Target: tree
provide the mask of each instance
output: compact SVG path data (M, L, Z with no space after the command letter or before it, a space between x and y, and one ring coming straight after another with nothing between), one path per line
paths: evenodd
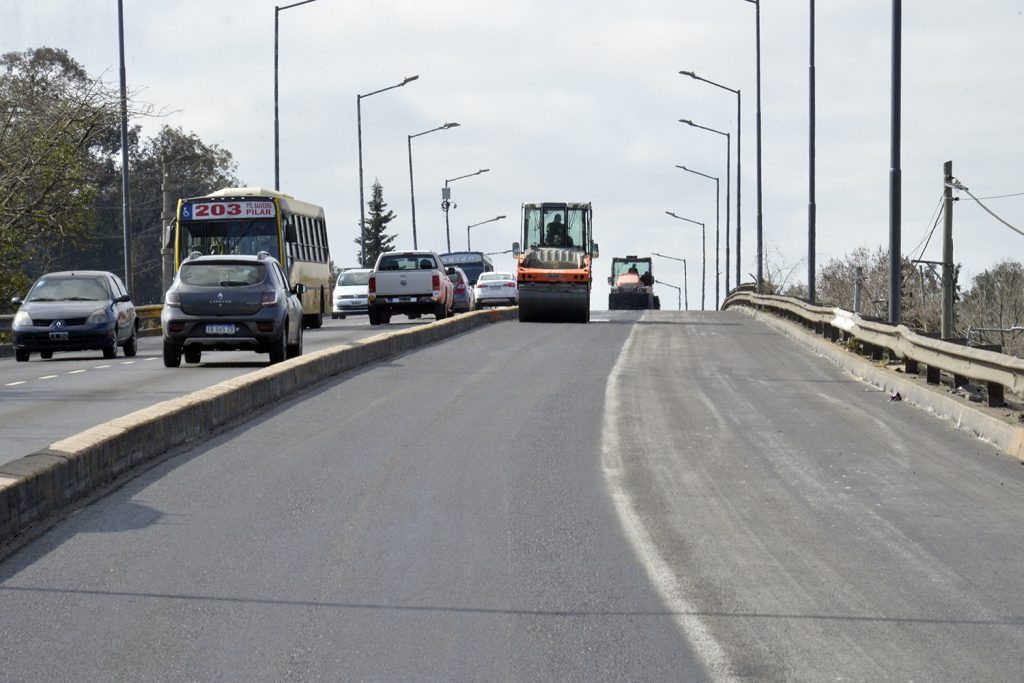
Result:
M369 215L366 225L362 226L362 237L365 241L365 259L362 263L362 267L372 267L380 254L393 250L397 235L386 235L387 225L397 217L393 211L386 210L387 205L383 200L383 188L379 181L375 179L372 189L371 198L367 204L369 211ZM355 244L361 244L360 238L355 238ZM360 254L357 250L356 259L359 263Z
M128 283L136 304L161 303L163 292L161 250L164 228L161 219L165 170L172 207L181 198L198 196L223 187L237 186L238 182L235 174L237 166L231 153L216 145L207 145L195 133L187 133L181 129L163 126L155 137L140 140L139 129L134 126L129 142L129 192L132 235L133 273ZM120 165L111 163L104 167L102 174L97 180L99 190L95 205L95 232L87 246L71 256L79 265L118 272L123 270L123 235Z
M1005 260L974 277L971 286L964 295L957 314L957 326L959 333L975 342L979 341L1002 344L1005 352L1020 356L1024 351L1024 340L1020 332L1008 332L1010 328L1024 326L1024 265L1017 261ZM969 333L977 328L985 328L992 331L984 331L977 334Z
M119 148L119 142L110 133L118 129L119 93L91 76L64 50L45 47L0 55L0 302L25 291L33 277L46 270L66 249L77 246L88 236L94 213L94 201L98 193L94 173L101 160Z

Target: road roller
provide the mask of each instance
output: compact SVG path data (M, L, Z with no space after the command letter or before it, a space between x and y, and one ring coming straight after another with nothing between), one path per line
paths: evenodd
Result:
M590 317L590 297L592 281L591 261L599 256L598 245L592 240L592 208L590 203L543 202L522 204L522 242L513 243L513 254L517 260L517 279L519 294L519 320L523 322L588 322Z

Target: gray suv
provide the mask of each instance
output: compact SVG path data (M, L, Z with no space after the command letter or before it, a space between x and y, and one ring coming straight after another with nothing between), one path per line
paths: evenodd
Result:
M196 252L182 263L171 287L166 294L161 319L163 334L163 358L165 367L179 367L183 355L187 363L200 363L202 350L248 350L269 354L271 363L277 363L302 354L302 305L298 297L305 292L305 285L299 284L292 290L279 262L264 251L256 255L219 255L203 256Z

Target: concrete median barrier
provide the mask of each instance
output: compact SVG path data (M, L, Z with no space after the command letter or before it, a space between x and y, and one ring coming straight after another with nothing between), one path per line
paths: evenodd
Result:
M492 322L516 319L518 309L510 307L475 312L402 331L383 333L358 342L318 351L225 381L197 392L171 399L115 419L55 443L46 449L0 466L0 549L46 528L46 524L75 503L129 477L134 470L170 452L184 449L231 425L237 424L340 374L425 345L440 341Z

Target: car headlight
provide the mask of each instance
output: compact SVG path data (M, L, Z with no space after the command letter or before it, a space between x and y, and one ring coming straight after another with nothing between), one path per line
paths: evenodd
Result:
M101 308L93 311L88 317L85 324L98 324L105 323L109 321L108 313L106 308Z
M33 321L31 317L27 312L19 310L16 314L13 320L13 326L29 326L33 325Z

